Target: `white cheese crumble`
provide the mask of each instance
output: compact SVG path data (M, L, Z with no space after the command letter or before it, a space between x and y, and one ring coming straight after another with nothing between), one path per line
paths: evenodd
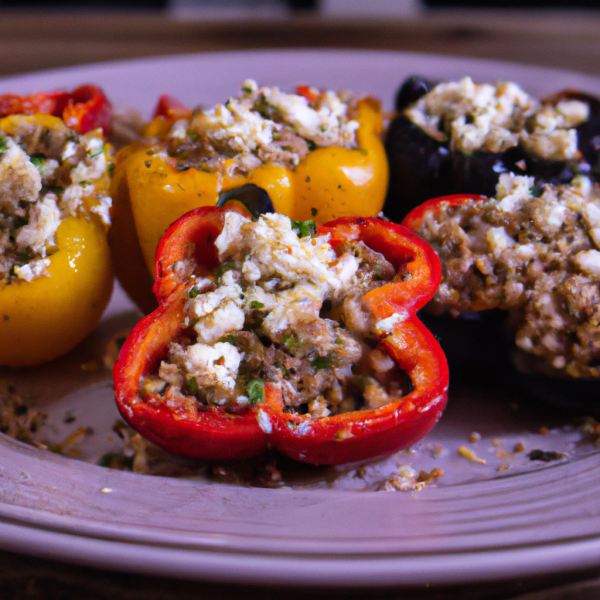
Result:
M357 148L356 135L359 123L349 117L349 107L354 100L347 94L310 89L310 101L305 95L284 93L278 87L259 87L254 80L247 80L242 85L243 96L230 98L226 103L196 112L190 121L180 120L173 125L168 137L177 145L186 143L191 134L192 144L200 140L203 146L212 147L224 160L214 163L214 155L204 163L206 168L213 168L250 170L264 163L281 163L295 167L313 146L325 147L336 146Z
M540 104L538 100L524 92L519 86L511 82L476 84L468 76L456 82L449 82L438 84L404 112L410 120L427 132L429 136L441 142L448 142L450 150L458 150L466 154L483 150L497 154L511 147L520 145L537 156L550 160L571 159L577 157L577 132L575 128L589 118L589 104L576 100L562 100L553 105L549 103Z
M41 126L31 117L24 117L12 136L0 130L0 280L6 281L13 277L29 282L38 277L46 275L51 261L47 256L61 249L56 247L55 236L62 221L68 217L87 218L95 212L107 227L110 223L111 198L107 194L109 182L107 157L110 151L105 146L99 130L80 136L70 130L59 120L40 134Z

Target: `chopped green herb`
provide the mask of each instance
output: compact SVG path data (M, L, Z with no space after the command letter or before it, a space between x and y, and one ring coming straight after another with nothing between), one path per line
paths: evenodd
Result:
M315 221L311 220L305 221L291 221L292 228L299 238L302 238L317 234L317 229Z
M215 276L217 279L221 277L226 271L233 270L239 270L239 268L232 262L226 262L221 264L218 268L215 273Z
M315 207L311 208L311 214L313 217L317 216L318 212L318 211Z
M273 131L272 135L272 139L276 141L280 140L281 138L281 136L279 132L275 131Z
M44 158L35 156L32 156L30 159L31 161L38 169L43 166L45 162Z
M196 393L198 391L198 387L195 375L189 380L188 385L189 389L192 393Z
M189 294L189 298L194 298L198 296L201 292L199 288L196 286L194 286L190 289Z
M79 184L80 185L84 187L88 185L91 185L91 182L88 180L82 180L84 181L80 181Z
M51 191L58 195L64 193L64 187L60 186L55 186L50 188Z
M104 145L102 145L102 147L98 151L93 154L89 154L89 158L94 158L98 156L103 153L104 149Z
M151 161L144 161L144 166L145 164L146 168L150 168L151 164Z
M264 307L264 303L262 303L258 301L253 301L250 303L250 307L253 309L259 309Z
M224 343L228 343L234 346L238 345L237 344L237 338L233 335L228 335L216 340L219 342Z
M0 153L7 151L8 147L6 139L6 138L1 137L3 138L0 138Z
M252 88L248 86L242 86L241 89L244 93L252 93Z
M306 140L308 145L309 151L314 151L318 147L316 143L314 141L310 140Z
M190 129L189 131L188 129L188 134L192 142L197 142L198 138L198 133L195 131Z
M320 356L313 359L310 363L315 370L326 369L331 367L333 360L330 356L321 357Z
M108 173L111 178L114 176L115 167L114 163L109 163L107 167Z
M176 164L176 169L180 172L184 172L190 169L190 165L179 163Z
M337 338L335 342L338 345L343 345L344 343L343 339Z
M247 385L246 389L250 403L254 407L260 402L264 401L265 395L265 386L263 380L259 379L253 379Z
M285 151L292 151L292 146L288 145L284 145L283 147L282 145L282 149Z

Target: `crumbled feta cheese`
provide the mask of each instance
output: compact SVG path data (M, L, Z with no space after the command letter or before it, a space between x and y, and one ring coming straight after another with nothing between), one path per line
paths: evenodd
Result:
M574 261L585 274L595 277L600 277L600 251L596 250L581 251L575 256Z
M10 205L14 210L21 202L34 203L37 199L42 187L41 177L38 169L34 166L29 157L12 139L6 138L7 149L0 157L0 204L4 213Z
M393 315L385 319L378 321L375 326L375 330L378 336L386 336L391 334L394 330L394 326L398 323L400 323L406 320L407 316L404 316L398 313L394 313Z

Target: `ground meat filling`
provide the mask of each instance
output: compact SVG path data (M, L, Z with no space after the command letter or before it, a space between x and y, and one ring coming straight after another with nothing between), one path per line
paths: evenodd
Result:
M283 93L278 88L258 87L255 81L247 80L242 85L242 96L208 109L197 110L191 118L178 120L170 131L166 145L166 152L177 160L177 168L184 170L192 166L210 172L218 172L243 175L265 163L294 167L312 150L318 147L340 146L347 148L357 148L356 131L360 125L353 118L357 113L355 99L347 92L320 91L307 87L305 95Z
M91 213L97 213L107 226L110 222L109 213L111 199L108 195L108 166L104 143L99 130L80 136L57 119L49 126L42 125L33 117L22 117L10 135L0 129L0 282L9 283L13 278L28 281L47 274L51 255L58 251L54 237L62 220L71 216L79 217Z
M278 214L266 214L253 222L233 212L226 214L224 228L215 243L223 262L215 273L196 275L190 285L183 339L171 344L166 359L162 361L157 376L147 377L142 384L142 392L159 392L167 402L178 398L189 408L215 405L234 410L244 410L253 400L253 387L268 381L280 387L287 411L310 414L314 418L360 409L375 409L394 401L409 391L410 382L386 352L377 347L374 317L362 299L368 291L402 277L384 257L360 242L344 244L333 250L329 243L329 235L310 234L300 238L289 218Z
M540 158L555 160L573 159L578 157L577 132L575 128L589 118L590 108L587 103L577 100L562 100L556 103L542 103L527 94L516 83L504 82L493 84L475 84L468 76L459 81L439 84L405 111L408 118L426 132L431 137L441 142L448 142L449 150L458 150L466 154L484 150L493 153L499 153L518 145Z
M449 313L455 316L465 312L499 308L510 311L510 321L515 328L517 346L526 352L541 358L549 367L574 377L599 377L600 371L600 187L583 176L577 176L570 185L535 187L533 178L504 174L500 178L495 198L454 206L444 205L441 211L429 211L418 231L437 250L443 265L443 279L437 294L428 307L435 313Z

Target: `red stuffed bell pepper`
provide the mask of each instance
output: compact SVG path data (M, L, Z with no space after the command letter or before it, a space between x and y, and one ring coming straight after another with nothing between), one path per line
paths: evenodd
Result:
M257 455L271 447L297 460L314 464L339 464L378 457L412 445L433 427L447 402L448 371L445 357L434 337L414 315L435 293L440 279L440 263L434 251L413 232L401 226L372 218L346 217L318 226L311 222L294 222L280 214L266 214L253 221L242 207L199 207L176 221L163 238L157 252L155 293L161 306L138 324L125 344L114 369L117 404L128 424L152 441L173 452L199 458L245 458Z
M6 94L0 95L0 117L15 114L23 114L32 115L38 113L47 114L61 118L66 125L78 133L83 134L98 128L102 128L104 136L108 134L111 118L111 106L101 89L93 84L80 86L71 92L63 91L41 92L28 95Z

